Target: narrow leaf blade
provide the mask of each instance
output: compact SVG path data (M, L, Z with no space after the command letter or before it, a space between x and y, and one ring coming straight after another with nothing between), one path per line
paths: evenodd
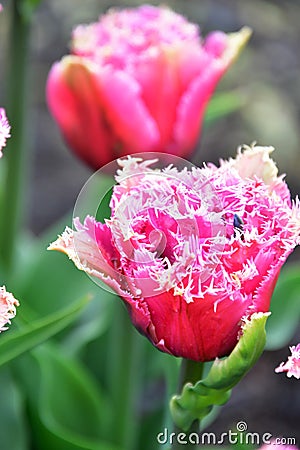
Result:
M78 316L78 315L85 306L89 298L85 297L60 311L37 320L29 324L24 325L19 329L15 331L10 331L5 335L1 336L0 343L0 366L8 362L17 357L48 339L63 329L75 320Z

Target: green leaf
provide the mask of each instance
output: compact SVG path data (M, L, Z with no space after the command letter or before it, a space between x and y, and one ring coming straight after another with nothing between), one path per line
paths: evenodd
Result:
M39 5L41 1L42 0L18 0L18 9L20 13L20 14L26 22L30 21L35 10Z
M209 414L214 405L222 405L227 402L230 397L230 391L243 377L251 368L255 363L263 351L266 339L265 326L267 318L270 313L254 313L251 317L251 319L246 321L243 327L243 334L235 347L229 356L220 360L216 359L206 377L195 384L190 383L186 383L181 394L173 396L170 403L171 413L175 424L187 432L194 420L203 418Z
M246 103L246 98L244 94L234 89L233 91L218 93L213 96L208 105L207 110L205 116L205 124L210 125L219 119L242 108Z
M270 307L272 314L268 321L266 329L267 333L267 339L266 350L276 350L285 346L287 346L293 337L299 325L300 313L300 266L296 263L295 265L286 267L280 275L272 297L271 306Z
M104 291L98 288L98 298L96 298L88 304L76 322L61 339L61 343L64 350L69 355L78 355L86 345L104 334L110 326L113 319L112 315L114 310L114 302L120 302L121 300L117 296ZM94 357L99 358L99 349L98 347L96 356Z
M117 450L117 448L108 442L103 441L103 431L106 427L107 421L110 414L108 404L90 375L79 362L63 353L55 346L45 345L33 351L40 367L41 381L38 402L38 414L41 426L39 440L40 448L47 450L87 449L94 450Z
M14 292L24 305L24 313L31 319L32 315L41 316L52 313L62 308L70 298L77 298L88 293L102 297L107 304L106 299L112 297L108 290L101 289L84 273L79 271L72 262L68 260L67 256L55 251L47 251L48 245L56 239L64 230L66 226L72 227L72 215L70 212L66 217L53 226L37 240L26 241L26 248L23 252L24 238L19 244L19 259L14 274L14 282L13 286ZM102 220L110 215L108 206L110 191L115 181L110 177L95 173L81 191L74 209L74 216L83 220L87 214L94 215Z
M68 331L69 337L64 333L58 337L65 340L64 344L72 354L78 353L86 344L105 332L110 322L112 307L116 297L98 286L84 273L79 271L66 256L57 252L51 252L46 250L47 245L43 237L42 242L37 244L28 242L26 255L20 254L20 265L15 272L16 283L9 283L16 297L20 300L22 315L27 321L32 321L52 314L59 313L63 308L67 308L71 300L88 295L96 298L83 311L75 325ZM55 239L58 233L54 231L51 239ZM27 275L20 274L23 266ZM65 227L61 223L60 231Z
M23 308L24 315L28 315L29 320L35 317L41 317L58 311L69 304L71 299L75 299L88 294L92 296L99 291L99 287L92 282L85 273L81 272L70 262L66 256L57 252L51 252L46 250L46 246L42 248L38 247L30 250L36 253L29 272L27 272L27 279L18 285L18 281L14 287L14 295L19 298Z
M10 372L7 368L2 368L0 372L0 394L1 398L0 407L0 416L1 418L0 423L1 449L18 450L25 450L29 449L29 445L26 428L26 422L24 412L24 400L22 397L20 390L16 384Z
M58 312L41 319L36 320L29 324L23 326L19 329L15 331L9 330L0 338L0 366L15 358L25 352L40 344L60 331L75 320L80 312L84 307L87 304L88 298L86 297L74 303L70 306Z

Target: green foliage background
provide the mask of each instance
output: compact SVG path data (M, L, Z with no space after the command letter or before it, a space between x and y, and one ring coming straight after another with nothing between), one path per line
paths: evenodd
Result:
M133 352L139 364L126 373L127 355L118 354L117 330L122 331L124 320L123 307L116 297L94 285L86 275L77 271L63 255L46 252L47 244L71 222L71 211L80 189L90 174L66 149L45 105L44 86L51 64L66 53L72 27L76 23L93 21L112 4L108 1L92 0L43 0L18 0L26 21L33 14L28 63L27 119L29 143L27 155L31 182L26 197L26 226L18 244L18 255L12 275L7 280L4 270L0 270L0 286L5 282L21 303L17 318L8 331L0 337L0 425L1 449L20 450L69 450L82 449L105 450L153 450L156 446L155 436L166 425L170 425L170 417L165 405L176 389L179 361L157 351L133 329L127 337L134 346ZM247 49L223 80L207 114L204 132L193 162L213 161L233 155L237 145L257 140L260 144L277 146L275 157L282 172L288 173L287 180L294 194L300 191L299 172L300 152L299 111L300 63L298 58L300 5L297 0L277 1L179 1L165 2L201 25L205 33L213 29L235 30L246 24L253 28L254 35ZM272 314L267 325L267 352L233 392L231 399L221 412L218 422L211 424L208 429L220 433L234 427L238 421L245 420L252 431L284 436L299 437L300 397L294 380L287 380L284 375L274 375L274 367L287 358L289 344L299 342L299 303L300 281L299 252L297 250L282 272L272 300ZM3 2L4 10L0 18L0 57L1 79L0 104L5 105L4 78L9 58L7 42L9 27L9 2ZM125 396L132 398L131 413L117 414ZM114 6L137 5L139 1L115 1ZM117 394L111 390L119 379ZM116 422L117 415L124 419Z

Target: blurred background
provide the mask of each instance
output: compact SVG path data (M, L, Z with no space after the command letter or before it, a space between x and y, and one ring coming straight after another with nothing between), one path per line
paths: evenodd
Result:
M228 32L236 31L246 24L253 29L253 35L248 46L232 68L228 72L218 87L219 91L237 89L246 101L242 109L204 130L197 152L197 162L218 160L234 154L238 145L255 141L263 145L272 145L277 149L274 155L281 173L287 173L287 180L294 195L299 192L300 132L299 122L300 108L300 84L299 31L300 5L298 0L273 1L202 0L164 2L200 25L204 35L211 30L218 29ZM30 110L28 114L28 127L31 145L29 150L32 161L32 184L30 194L28 222L30 229L35 233L39 233L68 210L74 202L80 188L91 172L66 149L55 124L47 111L44 92L47 75L52 64L68 52L71 30L75 24L93 22L111 6L134 6L143 3L139 1L130 2L95 0L43 0L35 14L31 38L29 90ZM1 58L5 53L5 9L1 21ZM1 60L1 76L5 71L5 60ZM4 105L5 95L1 89L1 100ZM156 5L161 2L149 2Z
M215 29L227 32L236 31L246 24L253 29L253 35L247 47L219 85L218 91L237 90L244 102L241 109L204 128L194 159L199 165L203 161L218 162L219 158L233 157L239 144L256 142L262 145L273 145L276 149L274 156L281 173L287 173L286 179L294 196L300 192L300 126L300 60L299 56L300 36L300 0L254 0L250 1L232 0L180 0L163 2L195 22L199 23L203 34ZM35 13L31 37L28 87L29 109L27 113L31 183L27 198L27 217L28 229L37 236L72 208L82 186L91 174L90 170L72 155L62 140L57 127L47 110L44 91L48 72L53 63L67 53L72 28L75 24L95 21L104 11L113 6L135 6L143 3L138 1L71 0L43 0ZM266 352L251 372L235 389L229 403L224 407L218 421L207 430L221 433L233 427L239 420L247 421L249 431L262 433L269 432L275 436L296 437L299 445L300 390L295 379L287 379L285 375L274 375L274 368L288 357L288 348L275 352ZM5 105L5 73L9 56L7 49L8 22L5 7L10 2L3 2L4 10L0 18L0 105ZM297 249L293 255L293 260L299 259L300 253ZM300 341L300 333L293 340L293 345ZM150 4L161 4L153 0Z

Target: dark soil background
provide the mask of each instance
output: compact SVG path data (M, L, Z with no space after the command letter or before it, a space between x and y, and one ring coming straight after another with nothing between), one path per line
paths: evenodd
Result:
M163 1L193 21L199 23L204 34L217 28L228 32L237 30L245 24L253 28L253 36L249 44L234 66L227 74L220 85L219 90L238 89L245 99L245 104L241 110L221 120L204 130L194 160L217 162L220 157L225 158L234 154L238 145L255 141L263 145L272 145L277 148L274 154L281 173L286 173L293 196L300 192L299 166L300 162L300 60L299 56L300 38L300 0L250 0L190 0L180 1ZM73 207L76 197L91 172L68 151L61 138L57 128L47 110L44 93L46 78L52 63L67 53L71 30L74 24L95 21L99 15L111 6L135 6L143 3L139 1L77 0L43 0L35 15L31 40L29 86L28 91L30 106L28 113L29 146L28 157L31 161L31 182L28 195L27 212L28 228L35 234L39 234ZM287 378L282 374L274 375L274 368L289 355L286 348L278 352L266 352L251 372L234 391L231 400L223 409L219 419L208 431L224 432L235 427L236 423L242 420L247 422L249 431L264 433L268 432L276 436L297 437L299 447L300 400L299 381ZM3 11L0 21L0 62L1 78L5 75L6 60L2 58L6 51L7 32L7 11ZM3 88L0 92L0 104L5 105L5 93ZM299 249L293 256L294 260L300 257ZM300 339L298 334L291 343L296 344Z

